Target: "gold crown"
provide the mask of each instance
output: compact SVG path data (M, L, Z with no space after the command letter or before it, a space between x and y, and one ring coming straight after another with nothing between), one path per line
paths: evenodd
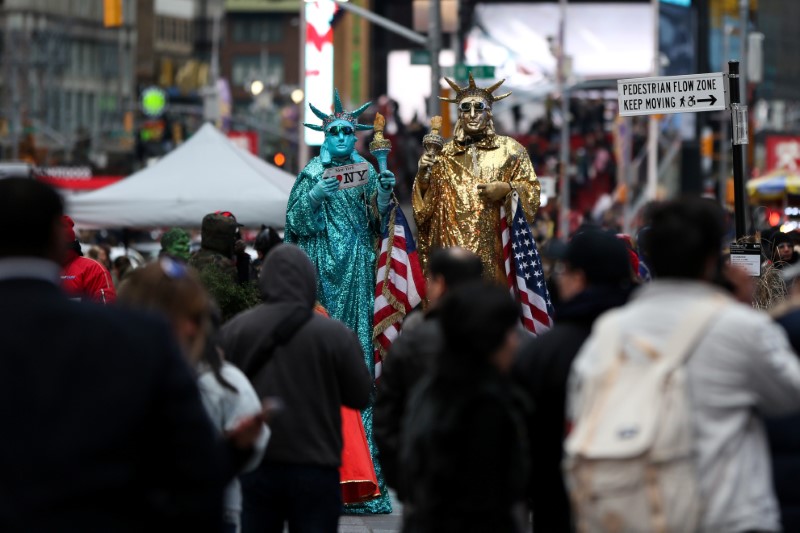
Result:
M491 108L492 103L508 97L511 92L496 96L492 94L506 80L502 79L489 87L485 88L478 87L475 83L471 71L469 74L469 82L467 86L463 87L458 86L454 81L446 77L444 79L456 93L456 97L453 99L442 97L438 99L448 102L457 104L467 97L479 97L485 100Z

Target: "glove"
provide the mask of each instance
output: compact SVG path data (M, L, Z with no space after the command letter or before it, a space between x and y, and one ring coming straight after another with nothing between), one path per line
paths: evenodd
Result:
M504 199L507 194L511 192L512 189L509 183L503 182L492 182L478 185L477 186L479 197L483 199L495 202Z
M387 212L394 188L396 182L394 174L387 170L380 173L379 178L379 184L377 190L377 205L381 213Z
M311 200L315 207L318 207L319 205L339 188L339 181L334 177L327 177L329 178L324 178L318 181L308 193Z

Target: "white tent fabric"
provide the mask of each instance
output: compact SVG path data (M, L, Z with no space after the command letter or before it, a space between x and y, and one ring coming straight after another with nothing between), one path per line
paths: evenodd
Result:
M219 210L231 211L239 222L249 227L258 227L262 224L284 228L288 197L295 180L294 176L267 163L235 145L212 125L206 124L188 140L154 165L142 170L119 182L93 192L67 198L67 211L79 227L199 227L204 215Z

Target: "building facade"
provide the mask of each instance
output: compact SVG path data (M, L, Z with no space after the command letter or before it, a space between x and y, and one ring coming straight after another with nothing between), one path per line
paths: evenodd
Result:
M6 159L31 159L38 164L57 163L97 155L100 164L108 152L124 152L132 147L124 141L125 113L133 106L134 92L133 64L136 45L136 17L135 0L122 0L123 25L112 28L104 27L103 0L6 0L0 3L0 30L2 34L0 60L0 101L2 105L2 121L0 125L0 139Z

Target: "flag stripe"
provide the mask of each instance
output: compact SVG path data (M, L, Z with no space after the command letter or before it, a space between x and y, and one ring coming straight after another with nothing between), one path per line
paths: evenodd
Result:
M375 345L375 379L379 379L382 366L382 359L400 333L403 317L423 300L425 286L421 266L419 262L413 237L404 215L399 206L395 206L388 225L382 237L376 272L376 295L374 307L374 326L373 337Z
M520 204L518 194L514 192L511 199L512 225L508 225L505 208L501 206L501 235L503 247L504 263L508 279L509 288L520 304L521 310L521 319L524 327L535 335L539 335L550 329L553 324L553 308L545 281L541 261L533 234L526 220Z

